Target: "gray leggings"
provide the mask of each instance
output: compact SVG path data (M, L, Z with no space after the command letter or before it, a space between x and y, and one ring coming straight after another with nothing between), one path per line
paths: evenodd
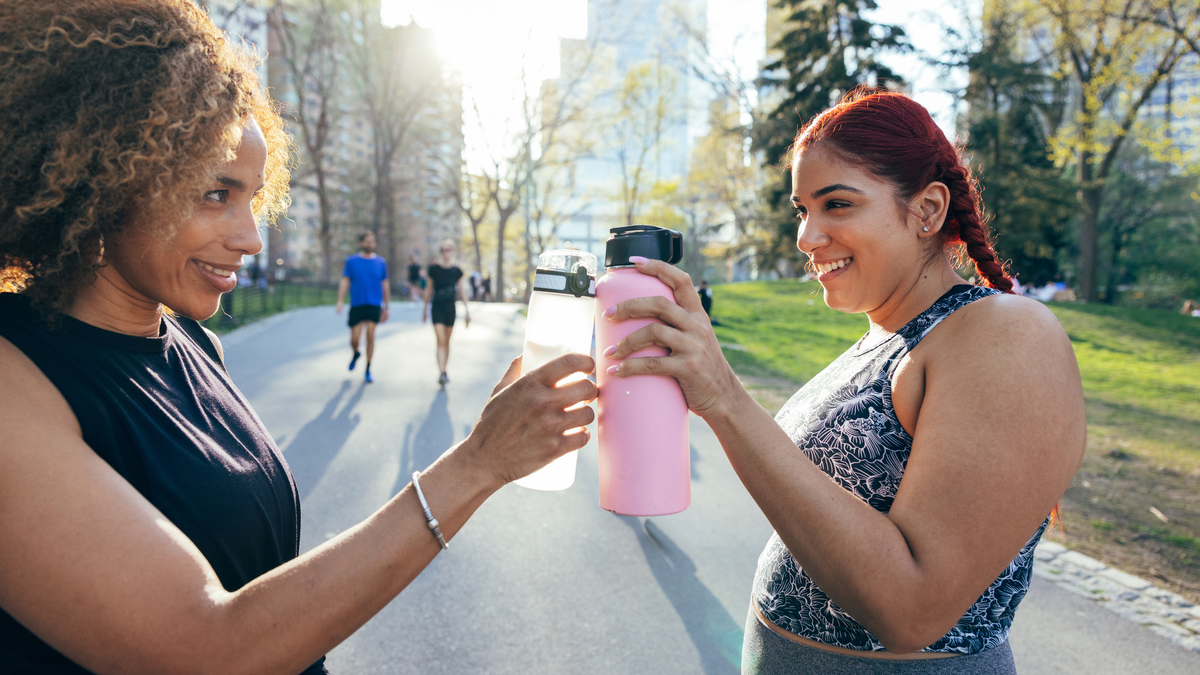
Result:
M881 659L846 655L807 646L781 636L763 624L751 605L745 628L741 670L742 675L798 675L805 674L836 675L1015 675L1016 671L1008 641L995 648L976 654L945 658L910 660Z

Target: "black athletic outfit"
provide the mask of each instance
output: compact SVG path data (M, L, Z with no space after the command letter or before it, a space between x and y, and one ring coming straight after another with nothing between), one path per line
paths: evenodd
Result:
M433 292L431 304L431 313L432 323L453 326L456 319L456 311L457 285L463 276L462 270L456 266L448 268L433 264L428 267L427 274L433 285Z
M65 316L60 327L49 331L37 321L27 299L14 293L0 294L0 335L22 351L63 395L78 420L84 441L196 545L230 592L299 555L300 503L292 476L274 440L225 372L213 343L195 320L165 317L156 338L113 333ZM0 609L0 672L7 674L82 674L88 671L68 660ZM323 658L304 671L304 675L326 674Z

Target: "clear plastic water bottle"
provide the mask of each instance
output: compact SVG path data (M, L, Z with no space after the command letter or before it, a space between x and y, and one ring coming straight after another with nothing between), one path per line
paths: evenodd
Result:
M539 258L529 305L522 361L522 374L529 372L560 356L570 353L590 354L594 321L597 258L588 252L567 249L545 251ZM571 451L532 474L516 481L519 486L541 490L563 490L569 488L575 480L578 451ZM576 373L561 381L560 385L584 378L584 373Z
M677 513L690 506L690 455L687 405L681 389L674 377L643 375L622 378L607 374L608 368L619 363L602 354L630 334L656 321L647 319L613 322L601 316L607 309L632 298L660 296L676 302L673 291L656 277L639 273L629 259L633 255L677 264L682 258L682 234L673 230L643 225L611 229L612 237L607 241L605 262L606 272L596 285L596 322L597 382L599 390L597 435L599 450L600 506L620 515L649 516ZM652 347L633 353L629 358L667 355L664 348Z

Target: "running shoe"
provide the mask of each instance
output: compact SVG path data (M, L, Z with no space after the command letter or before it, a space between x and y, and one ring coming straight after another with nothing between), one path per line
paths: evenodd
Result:
M348 369L349 371L353 371L355 369L357 361L360 356L360 352L356 351L353 356Z
M439 385L443 385L443 386L449 382L449 378L445 372L442 372L439 377L438 381Z
M373 382L373 378L371 373L368 369L365 373L364 380L367 383L371 383Z

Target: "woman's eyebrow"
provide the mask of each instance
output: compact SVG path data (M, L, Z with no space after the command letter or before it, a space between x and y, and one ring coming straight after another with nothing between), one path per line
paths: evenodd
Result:
M219 176L216 181L224 186L244 191L247 188L245 183L237 179L225 176Z
M812 198L818 198L834 191L846 191L858 194L865 194L864 192L854 187L843 184L831 184L812 193Z

